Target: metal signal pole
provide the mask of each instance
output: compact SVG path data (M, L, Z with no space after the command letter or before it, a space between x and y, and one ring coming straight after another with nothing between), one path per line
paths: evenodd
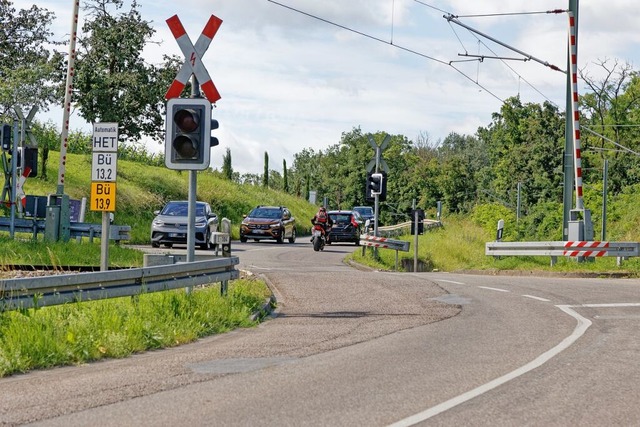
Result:
M571 53L570 46L567 46L567 66L566 89L565 126L565 137L564 160L563 175L564 173L563 202L563 241L569 241L569 224L573 202L574 176L573 147L573 131L572 118L570 113L572 110L572 100L571 61ZM569 0L569 11L573 13L576 30L575 36L577 44L578 33L577 31L578 25L578 18L579 0Z

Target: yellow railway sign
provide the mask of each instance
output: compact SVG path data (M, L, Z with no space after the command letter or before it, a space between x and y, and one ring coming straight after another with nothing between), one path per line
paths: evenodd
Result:
M116 182L91 182L91 189L90 210L95 211L103 211L114 212L116 205Z

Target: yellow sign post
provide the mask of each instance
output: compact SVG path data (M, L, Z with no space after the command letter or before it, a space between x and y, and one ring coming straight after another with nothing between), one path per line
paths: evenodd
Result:
M118 123L94 123L93 130L92 174L90 209L94 211L102 211L101 250L101 271L108 271L108 259L111 216L110 212L114 212L116 205L116 189L118 134Z

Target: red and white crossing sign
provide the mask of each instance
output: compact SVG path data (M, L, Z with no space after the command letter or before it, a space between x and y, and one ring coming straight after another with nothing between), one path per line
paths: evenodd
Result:
M209 19L194 47L177 14L166 20L166 21L179 46L185 57L185 61L165 96L166 100L179 97L183 90L189 78L194 74L200 85L205 96L212 104L222 98L202 62L202 57L208 48L212 40L222 23L222 20L213 15Z

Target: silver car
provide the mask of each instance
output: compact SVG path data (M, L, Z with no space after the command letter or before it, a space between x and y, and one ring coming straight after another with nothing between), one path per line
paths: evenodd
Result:
M151 243L152 247L159 247L161 244L167 247L171 247L175 244L187 244L188 210L188 201L170 201L164 206L162 210L153 212L156 216L152 222L151 227ZM218 221L217 215L213 213L208 203L197 201L196 206L195 231L195 244L202 249L206 250L211 248L210 238L212 233L217 231Z

